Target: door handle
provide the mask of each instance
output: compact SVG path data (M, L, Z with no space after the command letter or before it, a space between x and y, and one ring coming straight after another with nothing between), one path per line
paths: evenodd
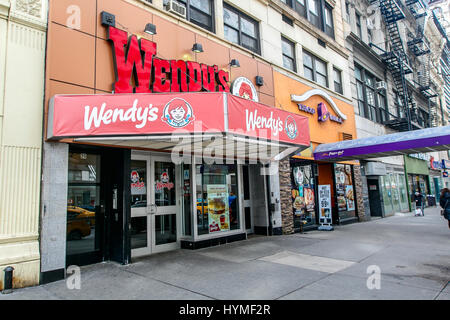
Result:
M147 206L147 214L152 214L152 215L156 214L157 208L156 204L149 204L151 205Z

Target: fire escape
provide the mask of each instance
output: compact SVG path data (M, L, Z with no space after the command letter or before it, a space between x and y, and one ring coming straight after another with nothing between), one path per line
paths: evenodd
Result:
M418 107L414 97L413 90L408 85L408 81L406 75L414 73L404 45L400 32L398 22L406 18L405 12L406 8L396 0L372 0L370 4L376 4L380 7L381 14L386 25L386 31L388 35L388 42L387 51L373 44L370 45L376 48L382 52L380 56L385 63L392 76L394 84L394 88L399 98L399 116L390 115L385 124L395 130L400 131L408 131L423 128L419 124L420 120ZM409 49L417 56L428 54L427 50L423 50L423 37L416 36L408 44ZM423 17L425 13L415 8L422 3L420 0L406 0L406 5L415 19ZM422 92L427 92L424 85Z
M436 91L436 85L431 80L430 71L432 67L432 56L430 47L424 33L425 27L426 8L420 0L407 0L406 4L417 23L416 35L410 34L408 43L407 44L410 51L416 58L418 63L417 73L417 77L415 84L422 95L428 102L428 108L429 122L425 124L420 116L419 119L419 125L427 127L434 127L438 126L438 118L437 113L438 111L436 98L438 95Z

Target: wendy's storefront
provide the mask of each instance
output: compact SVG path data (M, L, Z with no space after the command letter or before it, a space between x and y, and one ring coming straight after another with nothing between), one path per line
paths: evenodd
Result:
M179 248L194 249L244 239L251 233L269 235L281 228L280 187L276 163L310 146L308 119L267 105L274 105L273 74L270 66L232 48L227 47L126 2L115 1L113 7L110 2L99 1L95 17L82 23L83 31L69 28L60 23L65 17L58 1L51 1L48 34L45 117L46 133L43 160L41 238L41 283L64 277L66 266L87 264L109 260L127 264L137 257ZM149 19L163 34L150 36L142 32ZM200 55L191 51L192 43L202 42L204 53ZM241 68L230 70L230 58L239 59ZM255 76L264 77L264 85L256 87ZM124 21L130 21L125 30Z

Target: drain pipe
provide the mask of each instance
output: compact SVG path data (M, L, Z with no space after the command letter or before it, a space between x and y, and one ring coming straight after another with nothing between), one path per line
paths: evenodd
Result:
M4 287L2 292L3 294L7 294L12 293L13 281L13 273L14 269L12 266L8 266L3 270L4 272Z

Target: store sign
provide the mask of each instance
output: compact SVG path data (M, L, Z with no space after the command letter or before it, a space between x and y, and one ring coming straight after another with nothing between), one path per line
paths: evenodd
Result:
M138 39L136 35L128 36L127 32L108 25L107 39L111 42L113 50L114 64L116 80L113 86L115 94L124 93L179 92L194 92L205 91L212 92L216 91L221 92L230 92L229 83L229 73L223 70L219 70L218 65L210 66L191 61L177 60L168 60L156 58L157 50L157 44L149 40L142 38ZM134 78L135 87L131 86Z
M75 137L111 135L136 135L165 133L169 134L179 130L190 133L195 132L215 131L222 132L224 128L224 95L217 93L178 93L174 94L156 94L88 95L84 96L78 95L57 95L50 100L49 116L48 137Z
M426 161L430 161L431 156L428 154L420 153L416 153L418 154L410 154L408 155L409 157L417 159Z
M270 108L258 103L249 104L246 100L230 95L227 100L228 102L228 125L229 131L238 133L244 131L247 136L258 138L266 138L270 140L277 140L290 143L304 145L310 145L309 124L308 119L276 108Z
M430 164L429 164L431 169L434 170L440 170L444 167L442 167L442 162L438 161L435 161L435 159L432 155L430 159Z
M50 101L48 131L47 135L48 139L106 136L169 134L176 133L181 134L206 132L211 133L231 133L242 136L306 146L310 146L309 123L307 118L275 108L271 108L262 104L246 100L226 93L170 93L168 94L127 94L115 95L111 94L97 95L56 95Z
M450 169L450 160L442 160L442 168L445 169Z
M387 169L386 164L385 164L381 162L368 162L365 166L366 176L383 176L387 174Z
M339 108L329 95L325 92L321 90L317 89L313 89L300 96L296 95L291 95L291 101L298 103L298 110L314 115L317 109L301 104L309 99L314 96L319 96L322 98L330 105L337 115L337 116L332 115L329 111L325 103L322 102L317 105L318 122L325 122L329 120L341 124L347 119L347 116L341 112Z
M248 100L253 100L251 101L259 102L258 94L256 89L252 82L248 79L244 77L238 77L233 83L231 91L232 94Z
M449 173L446 171L444 171L443 174L443 178L448 178L449 177Z

